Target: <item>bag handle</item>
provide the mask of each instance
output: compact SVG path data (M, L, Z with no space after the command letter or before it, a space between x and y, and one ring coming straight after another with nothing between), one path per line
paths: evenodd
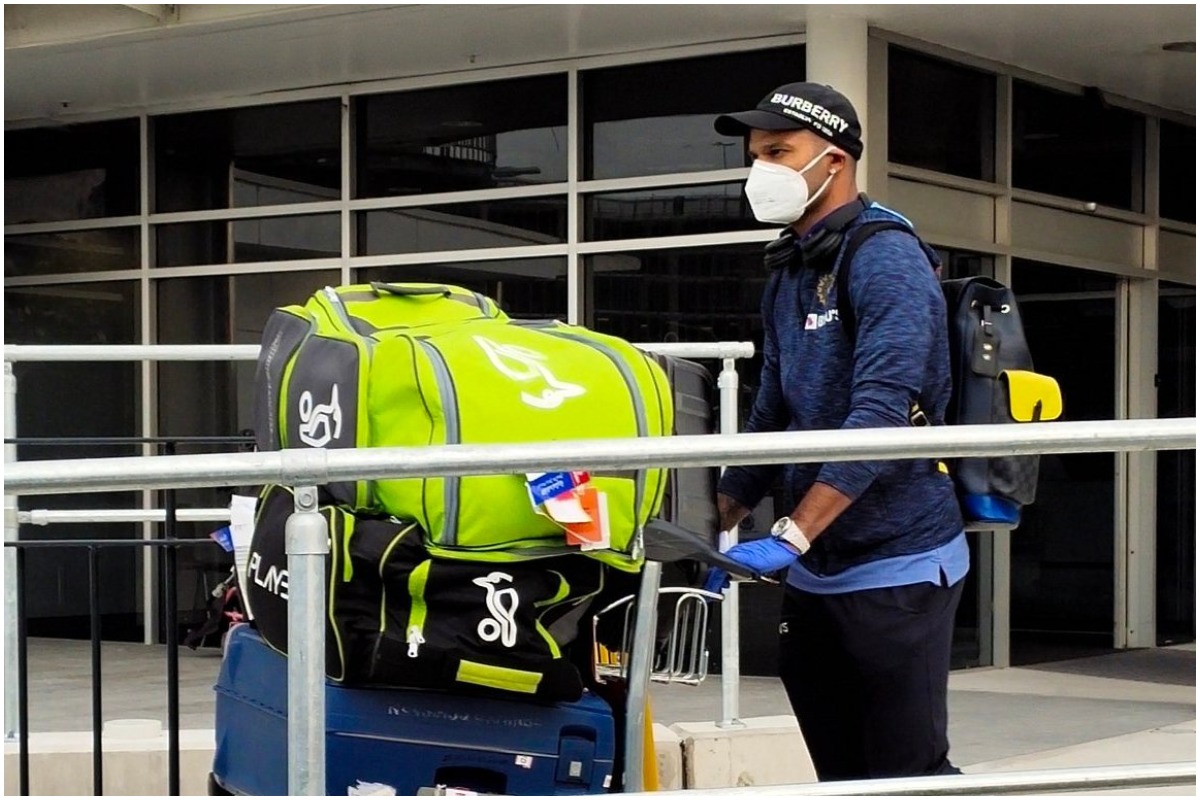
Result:
M373 291L378 295L385 293L400 296L424 296L437 295L447 298L453 294L449 286L441 285L419 286L393 284L379 281L375 281L370 284Z

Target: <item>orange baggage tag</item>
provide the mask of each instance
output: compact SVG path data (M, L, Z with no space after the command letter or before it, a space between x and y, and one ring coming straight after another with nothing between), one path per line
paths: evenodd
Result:
M607 495L590 486L586 486L578 491L580 505L589 518L588 522L565 523L567 544L579 544L583 550L604 549L609 547L611 542L607 509Z

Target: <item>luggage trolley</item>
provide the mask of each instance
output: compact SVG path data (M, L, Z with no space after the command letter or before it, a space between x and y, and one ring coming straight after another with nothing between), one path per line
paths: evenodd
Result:
M647 696L650 682L697 685L707 677L709 608L722 597L696 588L661 587L662 563L687 558L722 566L743 577L746 570L725 558L700 537L657 519L646 526L646 559L637 592L602 607L591 619L592 670L597 685L621 698L620 713L591 691L574 703L542 704L423 690L345 687L326 682L326 787L329 794L448 794L464 789L481 794L569 795L608 793L618 786L629 792L644 789ZM287 793L287 659L267 646L248 625L231 629L217 685L217 748L209 784L210 795L279 795ZM598 642L596 631L605 621L616 622L620 647L610 651ZM613 719L624 717L623 736L618 738ZM622 758L617 759L617 741L623 741ZM623 762L623 780L613 772Z

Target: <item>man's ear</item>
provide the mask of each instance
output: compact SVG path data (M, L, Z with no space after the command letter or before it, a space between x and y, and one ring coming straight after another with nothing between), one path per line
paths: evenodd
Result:
M851 162L847 154L837 149L830 151L831 161L831 172L835 173L840 172L850 166Z

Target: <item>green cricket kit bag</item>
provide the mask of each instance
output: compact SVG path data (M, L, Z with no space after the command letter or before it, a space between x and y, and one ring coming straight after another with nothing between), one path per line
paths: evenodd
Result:
M277 308L266 323L256 372L254 402L255 435L259 451L298 447L337 448L369 446L370 432L367 408L374 348L380 339L397 331L481 319L504 320L508 318L491 299L458 287L429 284L374 284L324 288L302 305ZM330 485L334 498L356 508L372 508L373 499L366 481Z
M654 361L624 340L556 322L510 323L493 302L458 287L398 284L323 289L304 305L278 309L267 324L255 385L256 429L260 450L288 447L414 447L671 435L674 414L665 373ZM504 561L571 552L564 527L533 503L525 474L431 477L337 483L327 487L336 500L355 510L378 511L419 522L434 550L448 556ZM589 554L621 568L636 569L640 564L640 531L661 505L667 473L666 469L592 474L591 487L603 495L608 545Z
M556 701L579 699L583 683L568 655L593 598L602 588L605 566L578 554L506 564L496 564L438 558L425 547L418 526L385 517L369 517L324 503L318 510L330 523L331 547L327 577L326 673L330 679L349 685L397 686L527 697ZM295 503L292 489L270 485L261 492L247 575L247 587L255 624L266 642L279 652L287 653L287 608L288 598L285 527Z
M1062 416L1062 397L1056 379L1035 372L1014 293L1010 288L990 278L975 277L940 281L946 303L953 393L946 414L946 424L989 424L1052 421ZM952 478L967 529L1009 530L1019 526L1021 507L1034 503L1038 479L1038 455L958 458L938 464ZM910 227L895 221L867 222L854 231L836 265L840 324L852 343L856 334L856 320L848 289L854 254L867 238L882 230L900 230L916 236ZM930 424L919 404L912 407L909 418L914 425Z
M658 436L671 434L673 413L665 372L647 356L621 339L556 322L518 324L475 324L444 327L428 335L403 333L379 345L376 363L388 364L384 378L372 387L370 410L375 446L423 446L429 444L474 444ZM375 490L380 505L393 513L418 520L427 533L431 549L444 555L500 561L562 553L566 539L563 526L533 506L526 475L436 477L378 481ZM592 552L593 556L624 569L640 564L639 536L643 526L660 509L668 472L664 469L646 469L617 473L592 473L590 485L605 496L609 546Z

